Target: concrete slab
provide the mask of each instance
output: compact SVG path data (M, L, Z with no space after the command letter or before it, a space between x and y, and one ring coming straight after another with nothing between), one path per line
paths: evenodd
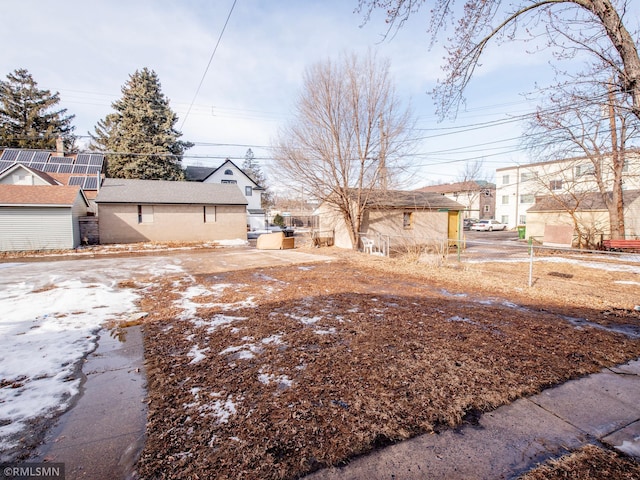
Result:
M386 448L356 459L345 467L321 470L304 478L311 480L356 480L394 478L411 479L496 479L509 478L528 469L530 465L543 461L551 456L558 456L587 442L588 438L580 431L525 398L482 416L478 426L469 426L455 431L451 430L435 435L424 435Z
M633 457L640 461L640 421L636 421L612 434L603 438L602 441L610 445L616 449Z
M31 461L61 462L65 464L66 480L108 478L131 478L137 458L143 446L146 421L146 378L144 374L142 336L139 326L123 329L124 338L111 337L104 329L98 341L98 348L87 357L83 370L86 378L81 390L81 395L73 408L60 417L56 425L47 435L44 444L37 449Z
M636 359L638 360L631 361L625 364L619 366L613 367L609 370L615 373L631 375L640 375L640 359Z
M561 418L583 431L599 439L628 425L636 420L640 419L640 382L637 376L629 375L621 375L606 371L580 379L567 382L559 387L546 390L538 395L531 397L531 401Z

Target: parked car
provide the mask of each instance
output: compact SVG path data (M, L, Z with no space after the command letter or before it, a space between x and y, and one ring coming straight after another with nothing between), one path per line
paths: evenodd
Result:
M471 218L465 218L463 221L463 230L470 230L471 226L479 221L477 220L479 219Z
M481 220L471 226L469 230L478 231L488 231L501 230L505 230L506 226L505 224L501 223L496 220L490 219L492 220Z

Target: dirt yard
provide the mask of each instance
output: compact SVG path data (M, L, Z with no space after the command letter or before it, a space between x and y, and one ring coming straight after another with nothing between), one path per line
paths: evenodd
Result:
M556 384L640 356L640 316L633 306L640 304L640 279L636 273L596 269L561 263L536 264L534 286L529 289L527 263L456 264L438 267L341 252L335 261L283 268L265 268L225 273L167 277L158 285L138 284L145 297L140 307L147 312L145 349L150 398L146 445L137 468L142 478L197 478L292 479L330 465L337 465L382 446L418 435L476 422L479 414Z

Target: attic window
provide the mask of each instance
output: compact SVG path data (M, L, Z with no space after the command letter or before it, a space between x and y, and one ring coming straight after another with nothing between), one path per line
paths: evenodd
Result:
M226 169L224 173L226 175L233 175L233 171L230 169Z

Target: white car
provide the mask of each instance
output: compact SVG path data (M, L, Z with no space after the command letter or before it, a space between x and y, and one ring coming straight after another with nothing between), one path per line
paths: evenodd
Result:
M476 231L485 231L504 230L506 227L506 225L495 220L481 220L471 226L470 229Z

